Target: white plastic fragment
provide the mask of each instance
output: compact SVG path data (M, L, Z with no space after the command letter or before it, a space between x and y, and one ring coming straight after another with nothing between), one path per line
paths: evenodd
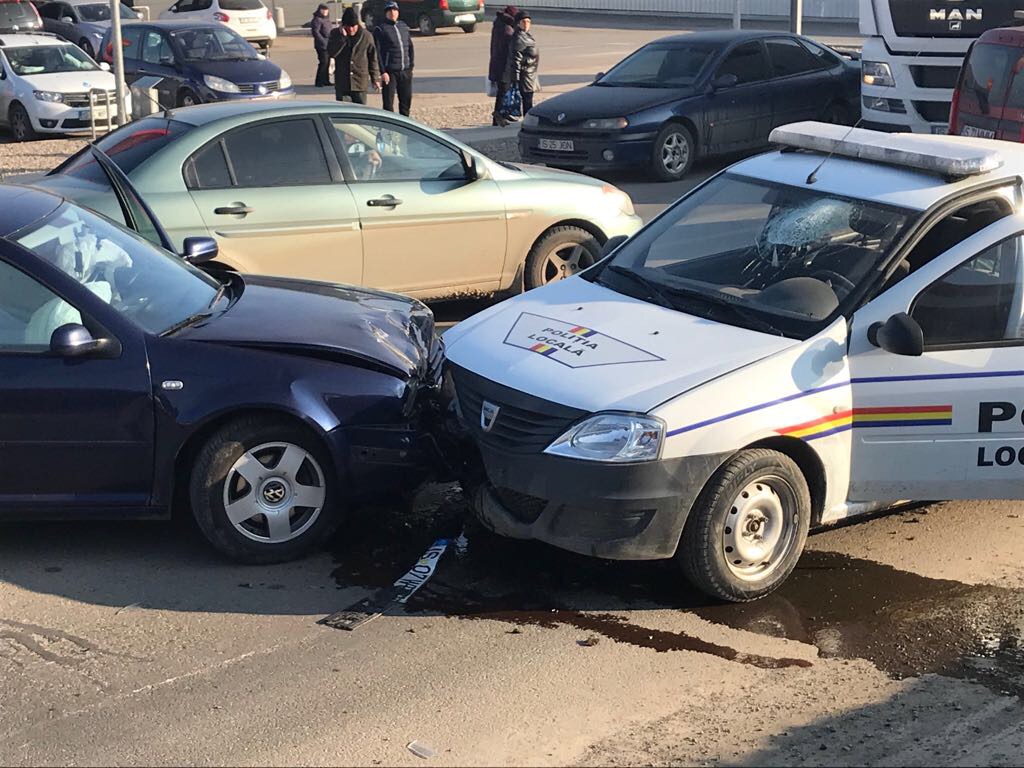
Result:
M424 759L428 759L432 757L436 754L435 750L425 743L413 740L407 744L407 749L415 755Z

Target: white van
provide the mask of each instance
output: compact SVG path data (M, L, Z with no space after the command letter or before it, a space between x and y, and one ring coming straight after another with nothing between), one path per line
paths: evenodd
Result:
M719 599L743 601L761 597L782 584L799 559L809 529L911 499L1024 498L1024 147L990 140L874 132L812 122L776 128L770 139L782 149L742 161L703 183L588 271L499 304L458 325L445 335L460 417L480 451L485 479L473 492L475 510L484 524L503 535L541 540L575 552L614 559L674 559L693 586Z

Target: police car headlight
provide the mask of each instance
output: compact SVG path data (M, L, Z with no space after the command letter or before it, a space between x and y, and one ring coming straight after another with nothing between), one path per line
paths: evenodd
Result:
M63 93L57 92L37 90L33 92L34 97L38 100L54 103L61 103L64 101L64 97Z
M634 462L658 460L665 433L665 423L655 417L618 413L608 413L595 415L574 426L550 445L544 453L578 459L605 462Z
M882 62L862 61L862 78L863 84L868 85L890 87L895 86L895 81L888 63Z

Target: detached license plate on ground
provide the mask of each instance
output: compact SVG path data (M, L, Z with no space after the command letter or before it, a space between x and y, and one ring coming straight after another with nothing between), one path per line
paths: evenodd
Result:
M476 19L475 14L464 14L455 16L455 24L471 23L475 23Z
M541 139L539 141L539 149L545 150L571 152L574 151L574 142L571 140L563 140Z
M969 125L964 125L961 130L960 134L967 137L986 138L995 138L995 131L993 130L980 128Z

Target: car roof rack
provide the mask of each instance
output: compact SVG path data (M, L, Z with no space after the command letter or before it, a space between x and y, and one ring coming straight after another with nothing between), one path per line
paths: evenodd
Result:
M786 149L800 150L831 156L840 156L917 170L954 180L989 173L1004 165L1004 158L998 149L979 146L972 142L946 137L900 133L890 133L811 121L806 121L777 127L770 132L769 141Z

